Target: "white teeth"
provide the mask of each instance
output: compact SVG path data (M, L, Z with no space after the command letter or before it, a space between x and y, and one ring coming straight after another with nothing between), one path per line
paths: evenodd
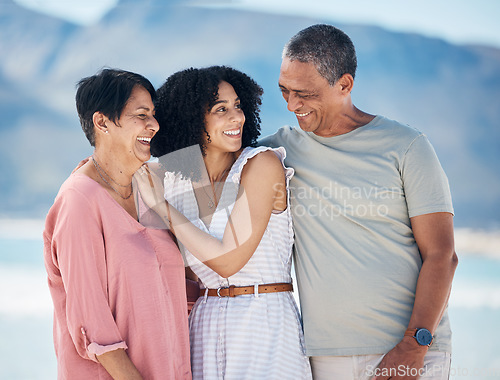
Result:
M150 143L151 139L151 137L138 137L137 140L142 141L149 143Z
M224 134L228 135L235 136L240 134L240 130L231 130L229 131L223 131Z
M300 117L304 117L310 114L312 112L307 112L309 113L301 113L303 114L299 113L296 113L296 115Z

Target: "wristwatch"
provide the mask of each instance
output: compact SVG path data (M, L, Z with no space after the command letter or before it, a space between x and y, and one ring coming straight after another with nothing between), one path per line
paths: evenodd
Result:
M430 346L433 340L433 337L431 333L428 329L422 328L416 328L412 329L408 328L405 332L404 336L409 336L415 338L415 339L419 345L424 346Z

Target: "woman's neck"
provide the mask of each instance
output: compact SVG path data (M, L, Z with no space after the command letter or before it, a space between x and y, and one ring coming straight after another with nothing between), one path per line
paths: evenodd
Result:
M238 153L228 152L219 154L213 153L207 153L204 159L205 166L207 170L208 176L211 183L214 183L221 180L229 171L235 160Z
M131 183L133 174L140 168L138 167L132 167L124 160L120 160L118 155L115 154L111 151L100 150L96 149L94 152L93 157L94 161L96 161L98 168L105 172L105 175L111 177L114 182L122 185L123 186L127 186Z
M107 190L110 194L125 210L128 213L136 220L138 220L134 194L132 183L132 178L136 168L130 167L126 161L119 160L118 155L113 155L111 151L107 152L96 149L90 160L85 164L87 175L96 181Z

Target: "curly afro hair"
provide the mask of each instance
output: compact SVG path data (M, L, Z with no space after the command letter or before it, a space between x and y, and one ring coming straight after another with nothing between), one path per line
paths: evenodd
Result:
M205 125L205 116L218 100L218 92L219 84L224 81L232 85L241 102L241 107L245 116L245 121L242 138L242 147L255 146L260 133L260 119L259 114L263 90L255 81L245 74L235 69L225 66L213 66L205 68L191 68L172 74L157 91L155 104L156 112L156 119L161 127L151 141L151 152L153 156L159 157L178 150L196 145L200 146L202 154L205 154L204 136L208 135Z

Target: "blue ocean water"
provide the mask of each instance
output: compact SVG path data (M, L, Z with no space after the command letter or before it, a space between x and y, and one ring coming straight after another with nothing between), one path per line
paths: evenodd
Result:
M56 363L52 340L52 305L46 282L41 239L0 239L0 380L51 380L56 378ZM498 327L500 320L500 257L494 258L478 255L459 254L460 262L456 274L449 306L449 312L453 333L453 355L451 373L451 379L476 379L487 380L500 379L500 331Z

